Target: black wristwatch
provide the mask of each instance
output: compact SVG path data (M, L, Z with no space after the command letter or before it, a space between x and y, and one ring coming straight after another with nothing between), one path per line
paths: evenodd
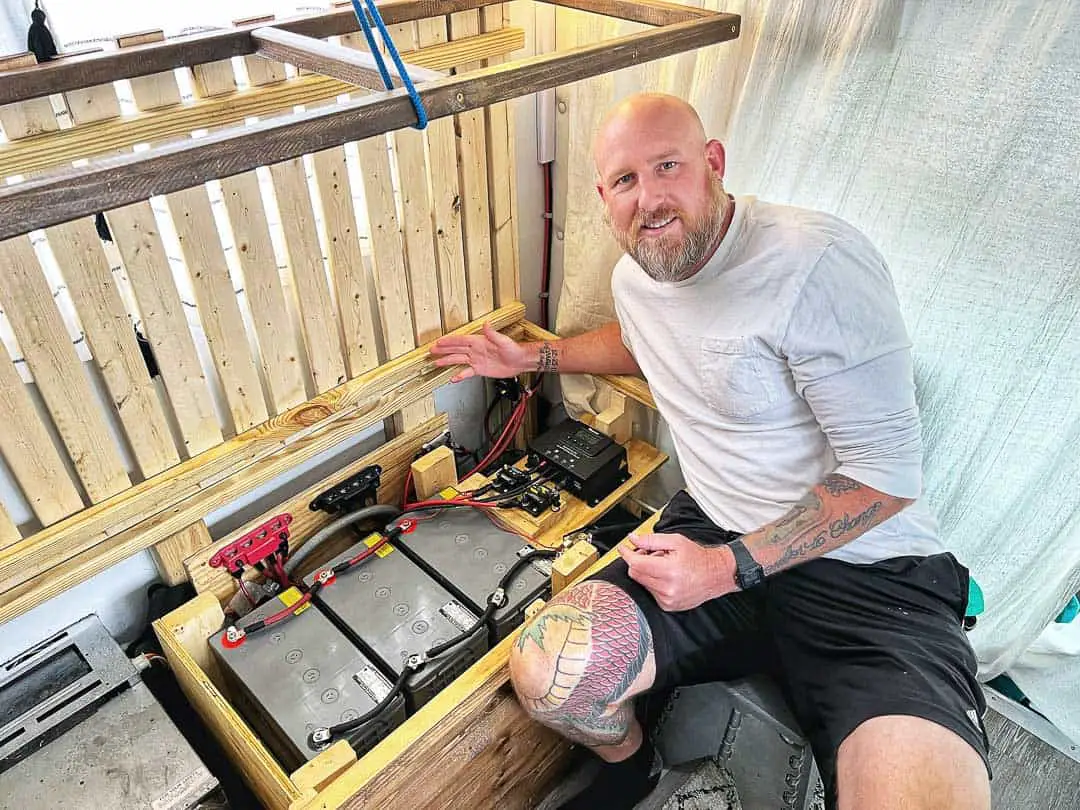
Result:
M743 591L762 583L765 579L764 569L752 556L741 540L737 538L727 544L733 553L736 563L735 582Z

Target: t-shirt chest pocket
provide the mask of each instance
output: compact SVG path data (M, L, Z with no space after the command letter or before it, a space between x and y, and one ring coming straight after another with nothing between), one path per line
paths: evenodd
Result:
M699 360L699 372L706 402L716 413L735 419L749 419L794 395L785 383L784 371L777 363L761 355L752 337L702 338Z

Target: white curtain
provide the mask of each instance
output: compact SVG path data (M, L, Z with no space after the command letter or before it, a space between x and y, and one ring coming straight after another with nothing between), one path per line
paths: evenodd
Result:
M571 133L595 120L588 106L594 96L606 102L641 86L677 92L698 106L709 132L727 144L729 191L834 212L866 231L890 262L913 340L926 446L926 489L949 547L971 569L986 594L987 610L972 635L986 679L1010 668L1080 587L1080 105L1080 3L1069 0L980 2L875 0L709 0L707 6L744 15L741 39L700 51L693 66L649 68L570 91ZM558 328L569 333L608 317L611 243L604 237L590 177L572 171L566 192L590 196L586 213L567 217ZM1027 666L1022 684L1061 727L1080 740L1080 662L1075 656L1040 656L1044 678ZM569 161L585 162L585 134L571 135ZM596 405L571 383L566 392L570 409ZM582 258L604 254L603 268Z

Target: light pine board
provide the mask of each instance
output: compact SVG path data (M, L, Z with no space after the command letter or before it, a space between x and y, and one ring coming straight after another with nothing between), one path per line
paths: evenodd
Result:
M342 383L347 379L341 347L337 316L331 298L303 162L299 157L270 167L291 272L293 278L309 363L314 379L316 392L321 393Z
M475 319L490 311L494 305L494 290L491 255L492 251L489 191L488 184L488 160L484 110L471 110L456 117L459 136L457 143L460 178L462 223L468 285L469 318ZM478 35L480 30L480 16L477 10L451 15L451 39L456 40ZM466 72L479 67L480 62L461 65L458 71Z
M176 464L179 458L162 405L137 343L132 321L119 294L99 237L92 221L81 218L47 230L46 235L78 313L95 362L105 382L143 476L148 477Z
M259 348L260 358L273 412L280 413L306 400L304 373L299 360L297 344L278 269L257 175L251 172L223 179L221 183L226 210L229 219Z
M8 547L17 543L21 536L18 529L2 503L0 503L0 549Z
M81 481L92 501L98 502L130 486L130 481L91 387L28 237L22 236L0 243L0 306L4 309L40 393L66 447Z
M222 434L205 376L197 354L150 203L143 202L110 211L106 217L128 273L128 277L142 316L142 327L156 358L188 455L196 455L222 442Z
M444 329L453 329L469 320L468 293L466 278L461 212L466 203L462 196L458 176L458 161L454 118L448 117L430 121L425 131L427 142L437 265L439 274L439 295ZM418 45L422 48L447 42L446 18L441 16L417 21Z
M223 391L231 413L236 432L242 432L266 420L268 416L255 364L252 357L237 298L225 259L206 188L200 185L168 195L168 204L195 295L200 317Z
M330 273L335 289L348 375L352 377L377 365L379 361L372 304L368 291L368 267L361 252L344 147L336 147L312 155L326 233Z
M44 525L48 526L82 509L84 503L29 394L3 343L0 341L0 424L5 426L0 432L0 452L11 470L34 514Z
M489 190L495 294L495 305L500 306L519 297L518 242L515 212L516 179L515 175L512 118L506 101L486 107L486 125L489 165L500 169L489 173ZM502 5L485 6L481 11L481 24L484 32L493 32L505 27L505 11ZM496 65L506 60L501 57L487 60L487 65Z

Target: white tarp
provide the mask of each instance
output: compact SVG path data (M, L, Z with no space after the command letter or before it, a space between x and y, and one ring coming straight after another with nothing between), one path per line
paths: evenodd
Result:
M709 0L709 7L743 14L742 38L701 52L687 82L685 67L652 69L572 89L569 165L586 161L592 97L610 100L645 85L687 96L701 111L709 132L727 144L729 191L834 212L861 228L875 241L891 265L915 347L916 373L926 441L926 489L949 547L969 566L986 593L987 611L972 634L985 678L1011 667L1080 587L1080 105L1080 3L1063 0L966 3L887 0ZM600 205L585 176L570 181L558 331L570 333L610 318L610 240L602 234ZM1080 665L1064 651L1024 668L1025 681L1040 692L1041 709L1073 736L1080 740ZM566 389L569 409L594 406L573 383ZM1061 689L1043 690L1037 683L1039 670Z

